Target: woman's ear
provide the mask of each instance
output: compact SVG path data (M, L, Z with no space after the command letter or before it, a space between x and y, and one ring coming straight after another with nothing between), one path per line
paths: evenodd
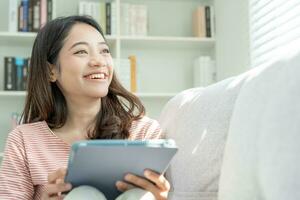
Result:
M52 64L48 63L49 71L50 72L49 77L49 81L52 82L56 82L58 76L58 72L56 66Z

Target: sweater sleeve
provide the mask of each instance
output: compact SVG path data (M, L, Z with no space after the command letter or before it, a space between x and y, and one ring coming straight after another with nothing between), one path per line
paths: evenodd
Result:
M144 117L138 120L134 121L133 122L130 131L130 139L137 140L143 140L160 139L164 137L162 133L161 127L157 121L144 116Z
M26 200L33 199L34 189L29 170L26 156L26 152L22 135L22 132L16 128L9 135L7 140L5 149L4 156L0 170L0 199L7 200L13 200L17 199L22 200Z

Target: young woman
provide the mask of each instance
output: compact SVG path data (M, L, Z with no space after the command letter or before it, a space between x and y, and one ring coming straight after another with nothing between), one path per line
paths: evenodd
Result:
M0 174L0 199L63 199L61 193L73 189L69 183L63 183L71 144L75 141L87 139L120 139L139 140L160 138L161 131L157 122L144 116L145 110L139 99L122 87L113 72L113 63L109 48L99 25L89 17L79 16L71 16L53 20L44 26L39 32L34 43L31 58L27 97L23 114L23 123L11 132L8 137ZM116 187L121 191L127 191L126 195L130 198L131 192L137 195L136 190L129 190L134 185L144 190L138 190L139 194L151 195L158 200L167 199L167 195L170 188L168 181L162 176L148 170L144 173L146 178L141 178L129 173L124 178L125 182L121 180L116 183ZM72 196L74 189L67 196Z

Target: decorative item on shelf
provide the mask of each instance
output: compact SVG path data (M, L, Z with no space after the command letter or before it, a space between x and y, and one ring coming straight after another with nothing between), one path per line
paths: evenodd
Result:
M208 56L200 56L194 60L193 77L194 77L193 82L193 86L196 87L203 86L207 86L215 82L216 71L215 66L215 61L211 60L212 59Z
M213 38L215 33L214 28L214 10L212 6L198 6L194 12L193 15L193 33L195 37L202 37Z
M78 6L79 10L79 12L78 10L79 15L86 15L90 16L96 20L100 25L104 34L111 35L115 35L116 33L116 3L114 2L96 2L84 1L80 1Z
M146 36L148 33L148 9L146 5L138 4L121 3L121 30L122 35L139 36Z

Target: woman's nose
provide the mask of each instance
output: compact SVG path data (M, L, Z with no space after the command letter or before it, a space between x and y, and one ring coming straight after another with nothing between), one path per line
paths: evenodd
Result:
M106 65L106 60L102 57L104 56L98 55L96 56L94 56L90 58L89 62L89 66L94 67L101 67Z

